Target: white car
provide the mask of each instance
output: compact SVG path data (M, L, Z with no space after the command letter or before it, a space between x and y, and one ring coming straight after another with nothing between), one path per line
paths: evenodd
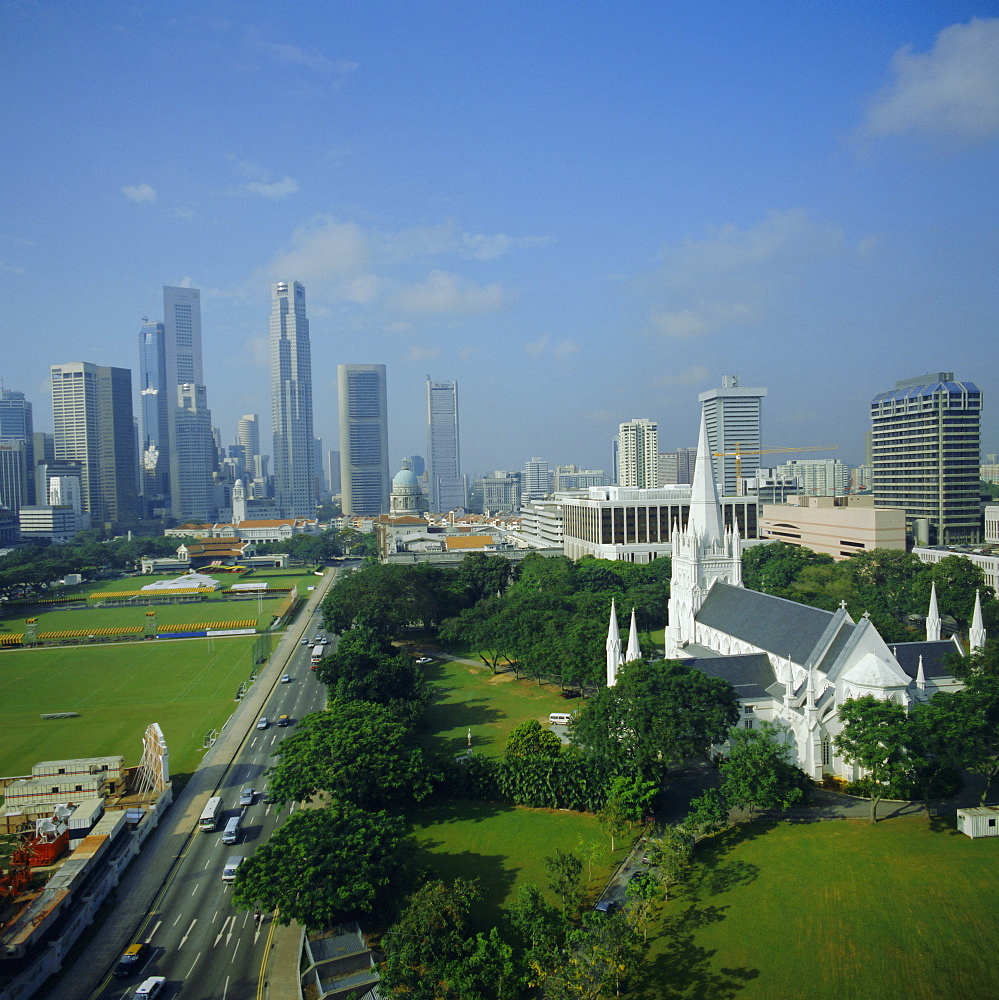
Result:
M433 662L432 658L428 656L422 656L416 659L416 663L422 665L429 664Z
M253 804L255 795L255 789L249 786L241 790L239 801L239 807L249 806Z
M284 673L281 678L281 683L287 683L291 682L291 677L288 673Z
M261 717L258 722L256 726L257 730L265 730L268 728L269 724L267 717Z
M154 976L146 979L135 991L134 997L143 1000L147 1000L158 995L166 981L165 977L159 976Z

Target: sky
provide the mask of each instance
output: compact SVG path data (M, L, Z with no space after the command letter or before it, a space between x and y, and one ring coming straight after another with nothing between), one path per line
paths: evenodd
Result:
M431 0L277 3L161 0L154 3L0 0L4 38L0 80L0 381L33 401L35 429L51 430L49 366L74 360L136 369L142 319L162 320L162 285L202 288L204 370L213 421L232 443L240 414L255 412L270 426L268 334L271 282L298 279L305 287L311 329L315 433L337 448L336 364L384 363L388 369L390 465L426 450L425 380L458 381L463 472L518 469L531 457L611 471L611 441L620 422L642 416L658 421L661 450L697 444L698 396L730 374L768 390L763 409L764 447L840 446L786 457L863 461L870 400L898 380L942 370L979 384L984 394L982 454L999 451L997 318L999 305L999 2L646 2L642 0Z

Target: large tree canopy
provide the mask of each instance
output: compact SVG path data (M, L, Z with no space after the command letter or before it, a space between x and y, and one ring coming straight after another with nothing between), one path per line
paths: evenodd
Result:
M310 928L326 927L350 918L383 917L390 912L411 875L413 848L405 836L406 821L383 812L372 813L346 802L335 802L326 809L306 809L294 814L237 869L232 902L241 909L280 907L279 921L286 924L294 919Z
M386 707L368 702L333 700L327 710L303 716L295 732L281 741L279 761L269 771L269 792L280 801L308 801L321 792L369 808L421 799L429 794L430 786L422 751L411 744L409 729Z

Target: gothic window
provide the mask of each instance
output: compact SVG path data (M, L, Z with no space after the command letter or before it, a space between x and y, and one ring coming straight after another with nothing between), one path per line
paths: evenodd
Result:
M823 767L831 767L831 746L828 737L827 737L822 740L821 754L822 756L822 763Z

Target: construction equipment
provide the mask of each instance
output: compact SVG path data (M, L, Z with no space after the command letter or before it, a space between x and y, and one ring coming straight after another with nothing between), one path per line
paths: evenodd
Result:
M819 450L837 450L839 445L823 446L808 446L743 450L739 442L735 442L735 450L723 452L713 452L713 457L735 457L735 476L737 488L741 496L743 487L741 473L741 460L743 456L749 456Z

